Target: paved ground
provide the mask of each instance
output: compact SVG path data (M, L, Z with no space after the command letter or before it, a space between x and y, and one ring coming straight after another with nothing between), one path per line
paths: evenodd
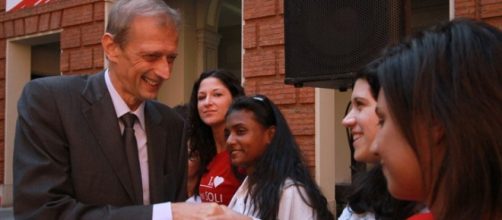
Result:
M14 220L13 214L12 212L12 208L8 208L0 207L0 219L3 220Z

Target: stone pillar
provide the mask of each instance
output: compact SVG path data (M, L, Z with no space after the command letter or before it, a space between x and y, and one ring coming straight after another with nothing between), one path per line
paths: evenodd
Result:
M200 73L206 70L211 69L217 68L218 64L218 47L221 37L216 31L205 29L198 29L197 32L197 72Z

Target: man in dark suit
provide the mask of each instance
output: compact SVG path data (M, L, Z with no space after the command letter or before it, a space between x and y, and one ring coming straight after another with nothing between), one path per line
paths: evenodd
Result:
M101 73L89 76L69 76L51 77L34 80L26 85L18 104L19 114L16 131L14 155L14 212L16 219L161 219L195 217L214 212L215 205L190 205L182 203L168 203L172 201L182 201L186 198L187 151L183 143L183 120L167 106L154 101L162 82L169 78L177 53L179 13L168 6L161 0L144 0L140 1L118 0L110 11L106 32L102 38L102 45L110 67ZM131 123L122 120L125 114L131 117Z

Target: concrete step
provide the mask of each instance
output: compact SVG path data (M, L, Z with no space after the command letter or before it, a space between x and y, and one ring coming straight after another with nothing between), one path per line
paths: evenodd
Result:
M0 207L0 219L3 220L14 220L12 207Z

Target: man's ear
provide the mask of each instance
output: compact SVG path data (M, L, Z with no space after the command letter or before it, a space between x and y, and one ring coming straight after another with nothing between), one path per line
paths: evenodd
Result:
M102 45L102 47L106 56L110 62L117 62L118 56L121 51L121 49L119 45L114 41L113 36L109 33L105 33L102 37L101 41Z
M276 131L276 127L274 126L272 126L268 128L266 132L267 140L267 144L270 144L274 136Z

